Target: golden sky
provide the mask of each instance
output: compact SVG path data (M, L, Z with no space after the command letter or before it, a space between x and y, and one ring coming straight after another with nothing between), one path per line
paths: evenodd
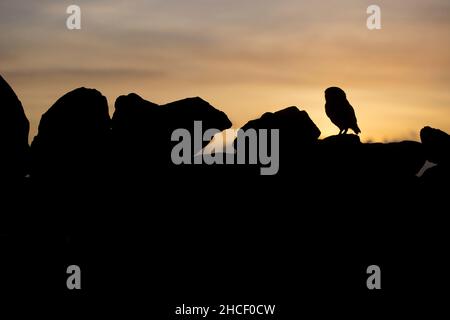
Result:
M355 108L364 140L380 141L418 138L418 131L427 124L450 132L450 0L402 0L390 1L336 0L145 0L89 0L49 1L1 0L0 5L0 72L11 85L21 100L31 124L31 138L35 135L40 116L64 93L81 86L96 88L107 97L112 113L115 97L134 92L155 103L164 103L190 96L200 96L228 114L236 128L267 111L274 111L293 105L306 110L325 136L336 134L338 130L325 115L323 90L331 86L338 86L346 90L349 101ZM82 14L81 30L67 30L66 25L66 8L72 4L80 5ZM366 28L367 7L374 3L381 7L382 29L371 31Z

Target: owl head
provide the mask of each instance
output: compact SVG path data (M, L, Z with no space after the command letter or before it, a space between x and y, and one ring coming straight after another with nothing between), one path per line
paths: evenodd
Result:
M345 92L341 89L337 87L331 87L325 90L325 97L326 101L337 101L346 100L346 96Z

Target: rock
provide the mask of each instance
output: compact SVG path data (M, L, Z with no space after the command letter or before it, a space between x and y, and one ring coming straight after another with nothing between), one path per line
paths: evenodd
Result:
M154 121L160 121L162 116L160 106L145 100L136 94L132 93L126 96L121 96L116 99L115 106L115 111L112 118L112 127L115 134L119 136L124 135L132 135L139 139L137 135L139 131L143 131L145 127L147 130L150 123Z
M5 80L0 75L0 148L2 156L0 158L0 169L3 181L22 179L27 172L27 162L29 151L28 137L29 131L29 122L24 112L23 106L13 90Z
M373 144L366 144L364 147L365 155L363 159L371 166L374 173L380 178L382 177L386 181L393 179L414 178L423 166L426 160L423 147L420 143L413 141L403 141L401 142L389 143L383 144L379 143Z
M181 128L188 130L194 137L194 121L201 121L203 130L216 129L220 131L230 128L232 124L226 115L199 97L180 100L161 106L143 99L133 93L126 96L120 96L116 101L112 124L112 130L118 153L128 158L124 161L128 165L133 164L137 165L134 169L140 169L144 170L152 165L161 167L156 170L160 171L171 164L170 158L172 147L177 143L171 141L172 131ZM192 157L201 150L202 149L192 149ZM210 141L206 141L201 147L205 147Z
M157 143L161 134L159 130L164 120L164 116L162 110L159 105L153 103L145 100L136 94L132 93L126 96L121 96L116 99L115 106L115 111L112 118L112 131L115 147L119 157L122 155L131 158L130 160L138 161L145 155L155 154L159 151L160 143Z
M242 128L244 131L248 129L280 129L280 139L284 141L292 147L294 147L298 144L306 144L316 142L321 133L319 129L310 118L306 111L300 111L297 107L293 106L273 113L266 112L261 117L261 118L247 122Z
M323 181L323 179L333 182L337 179L337 183L347 180L351 181L356 179L358 174L362 149L362 145L359 136L351 134L340 134L327 137L320 141L315 149L311 150L313 159L312 167L314 168L314 178Z
M340 134L342 135L336 135L327 137L320 141L322 146L328 145L338 147L348 147L357 146L361 145L360 137L358 135L350 134L344 134L346 135Z
M319 190L325 186L330 186L328 192L332 195L338 197L341 193L345 193L345 186L351 187L354 193L355 186L361 186L360 178L362 146L359 136L351 134L340 134L327 137L319 141L315 147L310 150L308 167L304 169L304 175L303 180L308 179L308 188L315 191Z
M381 187L386 193L393 191L397 194L399 189L414 186L417 181L416 175L425 163L425 158L422 145L418 142L406 141L395 143L372 143L365 144L361 143L359 137L355 135L341 135L328 137L322 140L312 152L313 160L308 170L310 174L310 180L320 186L336 186L332 194L338 198L345 193L345 186L350 187L355 197L368 196L379 192Z
M110 120L106 98L98 91L94 89L78 88L66 94L59 99L55 103L42 117L39 125L38 132L32 143L32 152L34 163L33 175L45 178L50 177L59 179L63 177L71 177L77 179L86 178L90 180L95 179L98 175L107 170L106 165L108 154L110 134Z
M435 129L427 126L422 129L420 133L421 140L423 145L424 145L427 157L427 160L436 164L442 163L444 162L449 163L450 157L450 136L446 133L438 129Z
M269 112L265 113L258 119L252 120L246 123L241 129L245 132L250 129L256 130L259 141L258 130L263 129L271 130L274 129L279 129L279 170L277 174L292 174L303 170L305 166L309 166L308 161L310 149L316 142L321 133L319 129L310 118L306 111L300 111L297 107L292 106L273 113ZM257 164L255 169L255 165L246 165L245 171L251 175L260 174L260 170L256 170L261 164ZM268 150L268 154L272 154L272 149L269 143ZM267 132L265 139L269 139L271 132ZM234 144L235 149L237 149L237 139L235 139ZM249 148L246 144L246 153L249 154Z
M225 113L215 108L206 101L198 97L193 97L169 103L162 106L167 114L166 121L168 125L171 129L184 128L192 132L194 125L194 121L202 121L202 126L204 130L215 128L221 131L228 129L233 125ZM195 153L201 150L194 150ZM204 146L206 146L206 142Z
M421 182L423 187L423 195L430 199L433 199L434 204L443 203L445 202L446 196L447 185L450 178L450 136L446 133L438 129L435 129L427 126L422 129L420 133L421 140L425 150L427 158L427 160L437 165L425 171L425 172L421 178Z

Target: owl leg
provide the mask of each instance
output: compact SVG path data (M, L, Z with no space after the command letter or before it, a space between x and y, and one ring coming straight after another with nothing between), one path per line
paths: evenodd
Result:
M343 134L347 134L348 130L348 128L343 130Z
M339 133L339 135L341 135L343 131L344 130L340 130Z

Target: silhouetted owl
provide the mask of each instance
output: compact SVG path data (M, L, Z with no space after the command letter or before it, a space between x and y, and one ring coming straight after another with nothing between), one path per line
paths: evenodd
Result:
M347 133L348 129L352 129L358 135L361 131L358 126L356 117L355 112L353 108L347 100L345 92L341 89L337 87L331 87L325 90L325 98L326 102L325 106L326 114L331 120L340 130L339 134Z

